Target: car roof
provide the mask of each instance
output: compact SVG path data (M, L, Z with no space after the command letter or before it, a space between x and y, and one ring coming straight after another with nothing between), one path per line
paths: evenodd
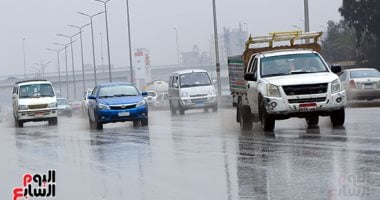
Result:
M25 80L17 82L16 81L15 85L19 85L20 86L24 85L39 84L51 84L51 82L46 80Z
M293 49L289 49L287 50L283 50L267 51L258 53L258 54L263 56L264 57L280 56L285 55L303 54L318 53L312 50Z
M67 98L57 98L57 100L67 100Z
M196 72L206 72L207 74L207 71L202 69L185 69L187 70L182 70L176 71L171 73L171 75L176 75L189 73Z

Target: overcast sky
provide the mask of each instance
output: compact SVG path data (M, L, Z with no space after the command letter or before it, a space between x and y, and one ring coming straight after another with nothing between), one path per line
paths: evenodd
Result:
M56 54L44 49L48 48L61 48L51 43L57 42L62 43L68 42L66 38L56 36L57 33L68 34L75 34L77 30L66 25L83 25L89 22L88 18L77 14L78 11L93 14L104 10L103 4L90 0L0 0L0 7L0 40L0 62L1 68L0 75L23 74L23 59L22 42L25 37L27 73L33 73L29 66L37 66L33 63L52 61L47 70L52 71L56 70ZM150 49L152 66L177 63L175 32L174 27L178 30L180 51L190 51L195 43L200 47L200 51L209 51L209 40L213 33L212 0L129 0L131 24L132 48L145 48ZM252 35L261 35L269 32L295 30L291 25L303 27L303 0L216 0L217 8L218 32L222 31L223 27L238 28L239 22L244 24L243 28L247 28ZM129 65L126 11L126 0L111 0L108 4L111 59L113 65L120 67ZM325 29L327 20L339 21L341 17L338 10L343 0L309 0L310 14L310 26L312 31L319 31ZM104 62L107 63L104 15L100 15L94 18L94 27L97 63L101 63L100 56L100 32L103 36ZM84 39L85 63L92 64L90 28L85 28ZM78 41L74 46L74 52L76 69L80 70L79 47Z

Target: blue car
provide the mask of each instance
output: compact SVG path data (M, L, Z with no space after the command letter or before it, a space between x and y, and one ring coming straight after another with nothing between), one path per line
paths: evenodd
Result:
M148 126L148 107L146 102L143 97L143 96L147 95L146 92L140 92L133 84L127 83L108 83L106 84L101 84L96 86L91 94L88 98L89 99L88 106L88 111L90 126L92 127L96 127L96 129L103 129L103 124L110 123L130 121L133 121L133 125L137 126L141 123L142 126Z

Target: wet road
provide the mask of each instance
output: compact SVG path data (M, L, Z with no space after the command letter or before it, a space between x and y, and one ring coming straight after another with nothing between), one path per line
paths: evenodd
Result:
M266 134L261 131L259 125L255 123L253 132L241 132L238 124L234 120L235 110L226 108L215 113L211 112L191 111L182 116L171 116L169 111L150 111L150 126L133 128L131 123L106 124L103 131L90 130L87 119L82 117L60 118L58 126L48 126L43 122L26 124L24 128L14 128L12 118L6 119L0 124L1 131L0 138L0 199L12 199L12 188L22 186L22 176L26 173L45 173L50 169L56 169L56 199L89 199L93 200L114 199L160 199L164 200L181 199L187 200L214 199L222 200L239 199L380 199L380 108L350 108L346 110L346 122L344 127L331 129L328 118L321 118L319 128L307 129L304 120L294 119L277 122L274 134Z

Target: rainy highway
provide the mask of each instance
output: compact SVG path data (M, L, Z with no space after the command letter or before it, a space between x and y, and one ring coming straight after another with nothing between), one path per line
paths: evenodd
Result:
M11 117L5 117L1 124L0 144L1 148L0 199L11 199L13 187L22 186L22 178L25 173L45 173L49 170L56 170L56 199L206 199L378 199L377 195L380 191L380 160L379 131L380 108L348 108L345 127L331 128L329 118L321 118L319 128L308 129L304 120L294 119L279 121L273 134L263 133L259 125L255 123L253 132L241 132L239 126L234 120L235 110L231 108L221 108L216 112L190 111L184 115L172 116L168 110L154 110L149 113L150 126L133 128L132 123L106 124L103 131L91 130L87 118L78 115L71 118L63 117L59 118L58 126L49 126L44 122L27 123L24 128L15 128Z

